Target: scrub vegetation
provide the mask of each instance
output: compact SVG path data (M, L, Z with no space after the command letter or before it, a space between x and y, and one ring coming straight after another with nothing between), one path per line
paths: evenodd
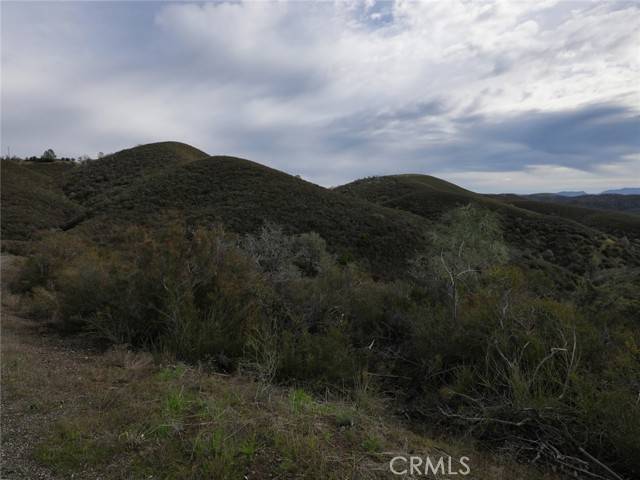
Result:
M39 461L67 474L89 465L101 472L127 451L127 469L142 477L162 472L168 478L372 478L388 476L388 452L419 448L440 437L448 449L469 449L482 458L480 472L497 462L509 469L527 463L517 478L542 478L546 472L581 478L636 478L640 473L636 460L640 454L640 332L638 328L640 279L638 239L562 217L537 213L473 193L432 177L410 175L367 179L330 191L251 162L229 157L200 158L199 153L172 144L156 144L126 151L120 161L134 157L137 163L117 178L118 153L76 168L56 183L83 212L62 230L45 232L35 227L17 246L29 255L8 284L22 315L46 321L58 333L88 339L100 349L147 373L127 379L127 394L140 415L116 417L125 397L114 399L104 416L71 417L57 423L36 451ZM155 163L149 149L160 149L175 161Z

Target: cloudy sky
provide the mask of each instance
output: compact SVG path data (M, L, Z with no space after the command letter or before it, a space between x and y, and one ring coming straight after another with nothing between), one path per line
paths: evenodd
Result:
M58 154L74 156L114 151L147 142L173 140L186 142L213 154L228 154L249 158L329 187L364 176L411 172L432 174L481 192L527 192L571 189L595 192L608 188L640 185L640 2L540 1L477 2L444 0L420 3L359 1L346 2L246 3L93 2L1 3L2 154L34 155L52 147Z

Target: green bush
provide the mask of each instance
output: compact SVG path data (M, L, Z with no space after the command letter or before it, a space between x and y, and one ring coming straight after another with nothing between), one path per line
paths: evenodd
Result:
M181 359L191 361L222 356L233 358L241 356L249 331L260 321L260 278L251 260L234 245L233 239L220 230L186 232L184 225L174 224L153 235L143 229L133 229L127 233L126 248L115 253L100 247L88 248L60 270L55 277L60 306L58 314L67 327L88 329L113 342L167 349Z
M37 287L44 287L49 282L51 273L49 258L41 254L37 254L29 257L18 273L9 283L9 289L14 293L26 293Z
M527 458L557 466L561 455L578 459L602 474L589 454L633 476L639 472L630 459L640 454L640 415L637 397L640 381L640 334L634 319L639 307L636 294L640 278L611 274L594 282L583 279L574 298L561 298L543 261L535 271L506 265L495 218L465 209L458 220L452 214L447 229L455 234L456 242L441 240L429 246L411 280L390 282L378 281L362 268L328 253L324 241L317 234L287 235L276 225L266 225L256 235L240 237L218 227L191 229L181 222L167 221L162 229L135 228L117 233L115 243L93 244L65 234L50 236L38 244L38 252L25 265L14 288L31 296L37 316L55 307L61 325L70 330L85 330L111 342L161 350L185 362L202 362L224 370L243 369L265 384L275 380L315 390L331 389L356 396L370 387L399 392L410 410L444 429L473 435L489 447L511 448ZM470 215L487 228L487 236L466 244L465 233L454 222L467 222ZM446 259L448 267L463 273L455 285L448 284L441 270L433 268L433 257ZM459 252L463 242L468 250L458 259L448 248ZM494 250L489 256L482 253L486 245ZM464 264L473 264L470 275ZM442 252L434 256L434 245Z

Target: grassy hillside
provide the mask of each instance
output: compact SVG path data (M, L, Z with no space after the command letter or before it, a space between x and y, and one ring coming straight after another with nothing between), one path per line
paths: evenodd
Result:
M595 267L615 267L637 258L627 246L608 241L603 233L634 240L640 237L640 221L630 215L522 199L514 196L491 197L480 195L437 178L424 175L401 175L360 180L333 190L328 190L250 161L231 157L209 157L202 151L178 142L163 142L134 147L76 167L66 162L9 164L3 171L3 239L27 239L40 229L77 227L100 237L108 234L112 226L136 223L154 223L168 213L184 217L191 224L223 223L239 233L253 232L266 222L281 223L290 234L316 230L326 240L332 250L348 258L364 260L378 272L390 273L403 270L407 260L425 245L425 232L449 209L472 202L502 213L506 238L527 264L544 270L558 268L582 275Z
M76 163L69 161L37 162L29 161L23 161L21 165L32 172L34 172L47 177L52 180L54 185L61 186L64 184L66 176L77 167Z
M70 172L65 182L64 189L69 198L82 202L86 201L117 188L125 187L143 178L176 166L185 164L195 160L205 158L207 154L191 146L177 142L160 142L127 149L107 156L101 159L87 162Z
M555 216L541 214L468 191L447 182L425 175L399 175L364 179L336 188L337 191L346 195L361 198L389 207L414 213L435 222L448 210L471 202L497 212L502 216L505 233L505 239L518 255L520 262L536 269L555 271L554 275L562 277L567 273L574 275L583 275L595 268L610 268L630 263L637 264L640 260L637 248L629 248L625 245L607 239L607 235L600 231L582 224L570 218L562 218L558 212ZM599 226L611 221L616 215L600 217L594 215L591 221ZM630 228L636 225L630 220Z
M16 162L3 160L1 164L2 240L25 240L35 237L39 231L58 228L82 213L82 207L65 196L59 185L61 173L73 167L65 162L56 162L45 164L35 164L31 162Z
M638 259L632 247L607 240L606 234L629 238L633 242L640 237L640 221L631 215L523 199L515 196L483 196L437 178L424 175L401 175L366 179L329 190L247 160L230 157L209 157L202 151L178 142L164 142L133 147L77 167L65 162L8 164L3 170L3 239L27 239L40 229L76 227L82 231L103 237L114 226L136 223L155 223L169 213L185 218L190 224L208 224L219 222L240 233L253 232L266 222L281 224L289 234L316 230L328 242L330 249L348 258L364 260L378 272L390 273L401 271L409 258L425 245L425 233L448 209L473 202L500 213L504 220L506 238L526 264L545 270L557 268L581 275L596 267L613 268Z
M496 198L515 206L542 214L556 216L573 220L607 233L622 237L626 236L631 239L640 239L640 217L626 213L615 211L591 208L580 206L576 202L550 201L538 201L516 196L493 196Z
M230 157L211 157L178 165L163 172L137 178L125 188L115 188L87 202L91 209L90 218L79 227L84 231L99 230L106 225L141 222L152 223L168 212L175 212L192 224L208 224L219 222L240 233L255 231L266 222L280 224L290 233L316 231L327 241L331 249L349 258L367 260L378 272L389 272L403 268L407 259L424 244L424 233L429 224L418 216L378 206L356 198L345 196L251 161ZM106 161L112 163L127 160L115 155ZM69 183L66 191L77 191L78 185Z
M239 381L247 375L253 388L232 406L224 400L238 390L209 385L209 378L187 367L161 369L133 383L131 407L142 423L131 423L125 408L103 416L84 410L41 438L39 461L69 474L88 464L102 472L124 455L134 453L130 467L151 475L158 467L171 477L228 477L228 472L275 478L352 477L351 462L327 471L323 452L342 450L351 458L417 447L374 432L384 413L396 408L416 429L432 429L444 438L474 438L483 448L577 478L585 472L594 478L609 478L609 466L630 478L638 477L640 414L633 378L638 378L637 288L640 277L640 251L636 239L620 238L566 217L576 213L555 208L550 216L469 191L430 176L411 175L371 178L329 190L247 160L230 157L209 157L182 144L162 143L126 150L58 175L12 165L4 181L25 191L73 198L83 208L55 234L31 243L31 253L9 285L21 315L47 320L67 334L78 333L107 345L124 345L154 354L163 366L185 362ZM320 415L330 398L386 407L341 419ZM188 383L172 382L167 390L155 380L171 380L176 370ZM265 393L266 417L251 410ZM78 374L78 389L91 384L90 375ZM119 347L113 353L129 359L134 354ZM295 464L316 458L309 471ZM24 201L14 204L24 211L34 202ZM370 268L359 268L347 259L357 259ZM267 468L255 472L253 460ZM49 221L59 213L43 211ZM316 413L305 418L306 405ZM267 222L283 226L261 228Z
M403 209L401 205L417 204L415 209L406 209L433 221L439 220L444 211L454 207L467 204L472 200L481 204L495 207L498 203L455 185L432 176L407 174L390 176L365 178L336 188L336 191L353 197L362 198L371 202L395 208Z
M610 194L586 195L575 197L565 197L552 194L534 194L524 196L525 198L533 200L568 204L578 206L589 208L616 211L631 214L640 214L640 195L634 194L623 195L621 194Z
M425 244L425 232L429 227L428 222L418 216L381 207L359 199L348 197L250 161L231 157L209 157L203 152L187 145L175 142L164 142L135 147L80 165L59 162L38 164L12 163L3 172L3 239L28 239L39 229L60 228L84 232L96 237L103 237L113 231L112 227L138 223L153 224L172 214L185 218L189 224L223 223L239 233L254 232L266 222L280 224L290 233L317 231L328 243L330 249L348 259L358 259L384 274L402 270L410 257Z

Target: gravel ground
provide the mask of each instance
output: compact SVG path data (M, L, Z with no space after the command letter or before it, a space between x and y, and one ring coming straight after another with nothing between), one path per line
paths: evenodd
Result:
M35 408L31 398L19 395L11 385L4 381L6 372L12 368L12 362L6 363L9 358L19 358L27 353L36 354L44 362L61 362L60 353L48 347L39 337L34 322L14 315L4 290L4 285L11 274L11 268L16 258L3 254L0 258L2 271L3 297L1 315L1 342L2 380L0 386L0 479L55 479L56 477L52 472L38 464L33 457L33 449L42 434L56 417L56 411L42 412Z

